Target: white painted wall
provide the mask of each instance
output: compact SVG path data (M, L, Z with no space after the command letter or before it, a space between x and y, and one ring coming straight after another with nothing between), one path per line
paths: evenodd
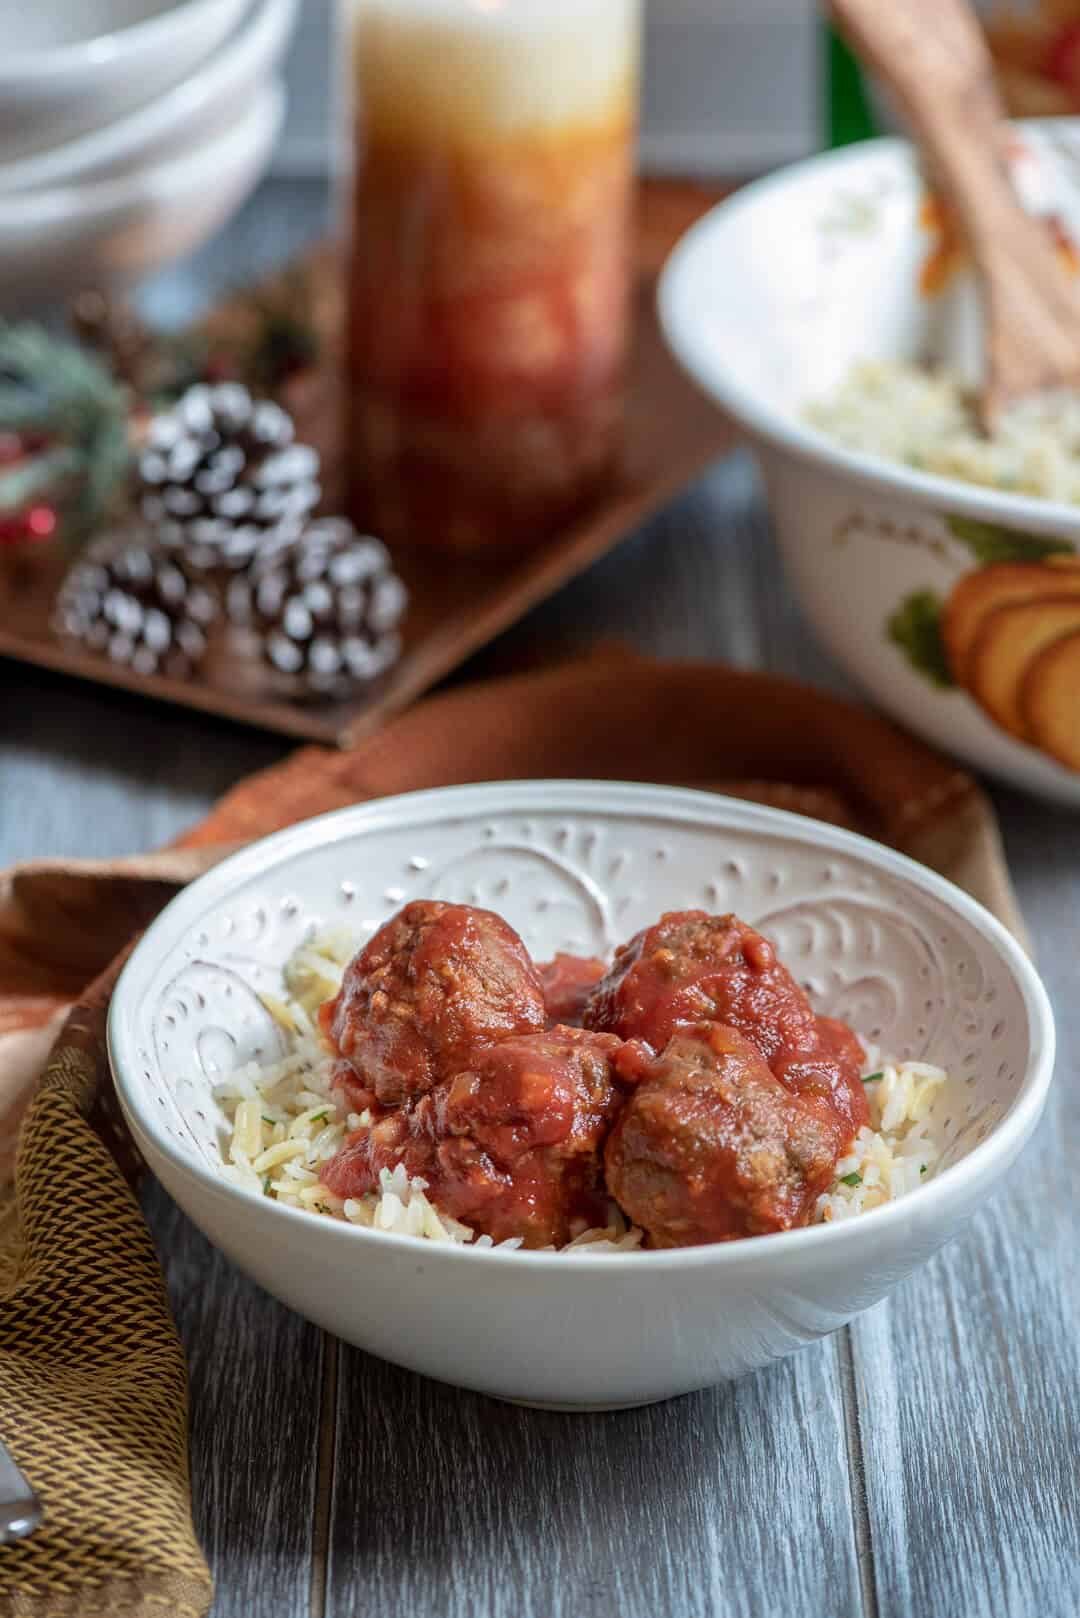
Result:
M648 0L643 108L642 166L671 173L741 175L807 154L819 144L819 83L815 0ZM304 11L288 67L291 111L277 161L281 172L303 173L324 171L329 159L331 33L337 0L304 0Z

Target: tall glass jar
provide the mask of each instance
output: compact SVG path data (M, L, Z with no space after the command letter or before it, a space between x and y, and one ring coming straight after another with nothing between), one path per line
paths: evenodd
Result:
M346 418L350 516L389 540L467 554L533 544L597 489L609 472L618 444L631 267L630 220L640 32L639 0L346 0L355 86L355 164L347 271Z

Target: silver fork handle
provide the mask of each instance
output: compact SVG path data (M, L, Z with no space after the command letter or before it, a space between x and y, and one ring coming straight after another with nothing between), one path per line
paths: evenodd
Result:
M6 1544L32 1533L41 1523L44 1513L39 1500L4 1445L0 1442L0 1544Z

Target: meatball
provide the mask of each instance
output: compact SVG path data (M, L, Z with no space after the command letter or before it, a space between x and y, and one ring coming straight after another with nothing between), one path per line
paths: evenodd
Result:
M605 962L597 958L583 958L559 952L551 961L539 965L549 1024L580 1026L586 1004L593 989L607 971Z
M654 1056L611 1131L604 1153L609 1193L656 1247L696 1245L785 1230L807 1222L817 1196L829 1185L847 1140L845 1126L825 1100L791 1094L770 1071L758 1049L736 1029L709 1022L676 1034L659 1057Z
M320 1025L342 1060L334 1079L351 1107L359 1111L372 1104L393 1105L418 1097L468 1064L473 1052L508 1035L538 1031L545 1026L544 996L538 974L518 934L498 916L486 910L431 901L413 901L381 927L346 968L339 994L320 1009Z
M411 1105L380 1116L369 1131L359 1131L323 1169L323 1182L340 1196L358 1196L377 1185L380 1169L402 1163L410 1177L424 1178L437 1208L498 1241L517 1236L529 1247L560 1246L586 1227L604 1222L608 1203L602 1173L602 1147L623 1099L613 1082L612 1059L621 1043L611 1036L558 1026L546 1032L512 1037L478 1052L469 1066Z
M862 1051L854 1034L842 1024L816 1016L805 994L779 960L769 941L733 915L714 917L700 911L667 913L619 949L612 968L591 995L584 1013L584 1026L644 1041L656 1052L662 1051L676 1031L711 1019L737 1029L753 1043L775 1076L796 1093L827 1098L848 1127L849 1137L869 1120L862 1078Z

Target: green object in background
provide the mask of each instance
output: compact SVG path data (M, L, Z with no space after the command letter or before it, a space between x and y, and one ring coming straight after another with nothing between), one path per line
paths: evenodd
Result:
M1036 535L965 517L949 515L944 519L952 535L967 546L981 565L1003 562L1038 562L1055 555L1075 556L1075 547L1070 541Z
M915 670L936 686L946 689L954 684L948 661L941 629L942 601L931 590L919 590L904 599L889 618L886 627L888 637L901 651Z
M826 25L824 30L825 134L827 144L831 149L871 138L880 133L872 110L865 80L858 62L840 35L830 26Z
M19 519L29 508L40 506L55 512L60 536L75 549L86 541L124 499L130 465L128 392L96 357L70 341L54 337L37 325L0 322L0 439L8 440L11 461L0 469L0 525Z

